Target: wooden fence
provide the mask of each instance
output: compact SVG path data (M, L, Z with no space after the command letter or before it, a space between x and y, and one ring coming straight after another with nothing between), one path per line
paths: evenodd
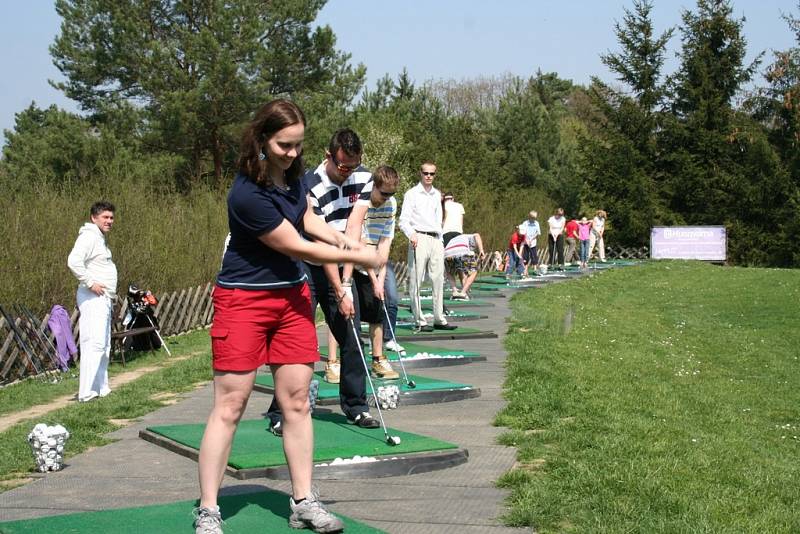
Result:
M12 317L16 327L17 335L4 318L0 316L0 385L57 368L53 354L46 354L48 346L55 347L55 341L48 327L49 313L40 319L19 313ZM156 296L158 301L155 311L162 337L178 335L210 325L213 312L211 295L212 283ZM610 259L643 259L649 256L648 248L616 248L608 247L605 255ZM118 296L114 307L112 331L120 331L127 311L127 302L124 296ZM405 286L408 279L408 265L404 262L396 262L394 266L398 285ZM75 308L70 317L73 338L77 345L79 338L79 311ZM479 271L486 272L495 270L494 254L490 254L479 263ZM543 250L540 259L543 263L548 261L547 252ZM28 351L36 352L33 362L29 356ZM27 346L29 351L20 342L18 333ZM34 339L40 336L45 342ZM504 262L506 253L501 255Z

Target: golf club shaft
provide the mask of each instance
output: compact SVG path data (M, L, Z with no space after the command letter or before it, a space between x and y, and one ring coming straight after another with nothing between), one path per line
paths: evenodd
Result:
M353 333L359 352L362 363L366 372L366 377L370 386L375 404L384 433L387 440L390 439L388 432L382 413L379 400L377 396L377 391L371 379L370 372L365 359L361 345L359 333L355 325L355 320L351 317L347 320L350 322Z
M387 324L389 328L394 345L397 347L398 345L394 330L384 300L381 301ZM408 386L409 380L400 351L399 350L395 350L398 356L398 360L400 364L404 377L405 381Z

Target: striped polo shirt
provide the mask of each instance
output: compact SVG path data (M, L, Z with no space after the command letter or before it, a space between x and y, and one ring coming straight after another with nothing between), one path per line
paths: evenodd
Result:
M395 217L397 210L397 204L395 198L391 197L380 206L374 207L370 204L367 210L362 228L362 241L369 245L377 246L381 238L393 239L395 227Z
M310 202L314 212L325 220L328 225L341 232L345 232L347 220L355 204L369 204L372 187L372 174L361 165L341 184L334 183L328 176L325 169L325 161L313 171L308 171L304 177L305 184L310 194Z

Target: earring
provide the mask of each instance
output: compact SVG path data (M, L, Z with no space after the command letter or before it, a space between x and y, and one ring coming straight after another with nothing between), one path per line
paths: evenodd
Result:
M267 158L262 149L259 154L259 160L262 161L266 160Z

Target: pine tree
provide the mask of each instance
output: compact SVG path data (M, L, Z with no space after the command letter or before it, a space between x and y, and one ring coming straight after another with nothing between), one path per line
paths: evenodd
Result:
M147 112L148 141L154 148L180 154L186 159L188 174L196 178L205 172L209 155L217 182L237 145L236 129L257 107L272 96L290 95L309 108L345 107L359 91L365 74L364 66L350 67L349 56L335 50L335 37L330 27L311 27L325 0L286 0L279 2L256 0L57 0L56 9L63 19L61 30L50 50L56 65L68 81L54 84L87 111L96 113L120 101L136 102Z

